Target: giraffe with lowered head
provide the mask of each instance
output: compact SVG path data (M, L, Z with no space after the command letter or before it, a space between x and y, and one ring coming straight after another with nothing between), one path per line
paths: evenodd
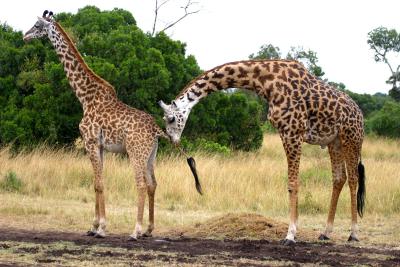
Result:
M228 88L241 88L251 90L269 102L268 118L271 123L278 131L286 154L288 167L288 181L290 220L288 231L283 243L287 245L295 243L295 237L297 229L298 211L299 170L302 142L323 146L328 146L332 166L333 188L326 228L319 238L323 240L328 239L331 234L339 195L347 179L351 197L351 233L348 241L358 241L357 210L361 217L363 213L365 195L364 168L361 162L361 149L364 135L363 124L363 116L361 110L349 96L325 83L308 72L300 62L285 60L248 60L223 64L203 73L187 85L170 105L159 102L164 111L167 133L174 143L178 143L191 109L203 98L216 91Z
M94 188L96 198L94 223L87 235L104 238L106 225L104 189L102 170L103 166L103 150L119 153L127 152L131 163L135 169L136 183L138 194L138 205L136 225L133 234L128 238L133 241L142 236L150 236L154 228L154 197L157 184L154 172L154 166L158 145L158 137L170 138L157 125L152 116L142 111L130 107L118 100L115 90L109 83L98 76L90 69L65 31L52 17L52 12L45 11L30 30L24 36L25 41L46 36L50 39L63 65L71 87L83 107L83 117L79 125L79 129L84 141L85 148L91 161L95 175ZM149 199L149 224L146 232L142 233L143 216L146 193Z

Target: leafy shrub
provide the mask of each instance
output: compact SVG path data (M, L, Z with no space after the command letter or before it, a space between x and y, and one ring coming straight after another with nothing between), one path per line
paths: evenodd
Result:
M367 120L366 125L367 131L374 133L378 135L392 137L400 137L400 104L392 101L386 102L381 110L375 113Z
M216 142L210 141L203 138L199 138L194 141L195 142L190 142L186 140L181 144L185 147L186 151L201 151L211 153L216 153L224 155L228 155L232 152L231 151L228 147L220 144Z
M273 127L269 121L265 122L262 126L262 132L267 133L277 133L277 132L276 128Z
M23 187L23 183L21 179L19 178L18 177L15 172L11 171L9 171L4 177L2 181L0 181L0 188L2 191L13 192L21 192Z
M261 128L263 107L256 97L241 91L232 92L220 92L212 94L195 106L189 118L184 134L191 140L195 140L199 138L204 138L219 144L230 148L234 150L239 150L250 151L255 150L261 147L263 137L263 133Z

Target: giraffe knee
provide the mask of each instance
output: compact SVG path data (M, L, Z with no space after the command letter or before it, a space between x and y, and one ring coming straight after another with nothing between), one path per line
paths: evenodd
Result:
M333 187L338 188L344 187L343 186L346 181L346 177L342 177L338 179L334 179L333 182Z
M102 182L98 181L96 181L94 185L94 189L96 193L103 193L104 190L104 186Z
M140 191L145 191L147 190L147 186L146 183L145 183L142 181L138 182L137 183L137 190Z
M289 181L288 187L288 191L291 195L293 193L297 194L299 185L297 181L291 181L290 183Z
M149 194L154 194L156 190L157 184L158 183L154 183L152 184L147 186L147 191L148 189Z

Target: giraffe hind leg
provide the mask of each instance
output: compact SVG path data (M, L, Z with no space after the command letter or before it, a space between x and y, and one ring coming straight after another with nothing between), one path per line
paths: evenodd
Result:
M291 245L295 244L295 238L297 230L298 212L298 202L299 180L298 182L300 160L301 154L301 146L302 142L301 138L289 138L281 135L281 137L286 154L288 165L288 181L289 201L289 205L290 221L286 238L282 240L282 244L287 245Z
M135 228L133 233L129 237L128 241L135 241L143 236L142 229L143 221L144 209L146 194L148 190L147 185L146 178L148 171L148 161L152 151L153 147L153 142L149 143L144 142L140 142L140 138L134 138L133 136L132 140L127 147L129 158L135 170L136 187L138 195L137 206L137 214Z
M158 140L156 140L154 144L153 149L150 155L147 165L146 180L147 186L147 190L149 201L149 224L147 230L143 235L145 237L150 237L152 236L152 232L154 229L154 198L157 185L157 184L154 172L154 168L157 151L158 145Z
M328 145L328 148L330 156L332 169L332 192L327 222L325 230L319 237L319 240L330 240L330 235L333 229L333 225L337 206L338 199L344 185L347 179L345 164L341 144L339 139L337 137L332 143Z
M358 241L358 234L357 211L362 211L360 202L357 203L357 185L359 185L359 194L362 199L365 192L364 177L360 177L360 173L359 164L361 148L361 144L357 143L352 140L352 142L348 142L343 145L346 164L348 176L348 182L350 190L351 206L351 233L348 241Z

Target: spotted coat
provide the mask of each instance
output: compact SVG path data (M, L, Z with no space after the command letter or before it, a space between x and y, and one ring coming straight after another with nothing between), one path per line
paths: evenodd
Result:
M174 142L179 142L180 137L191 109L202 99L213 92L229 88L241 88L253 91L268 102L268 118L271 123L279 132L287 158L288 168L288 183L290 214L290 223L285 242L289 243L294 242L297 226L297 213L299 181L299 170L302 142L323 146L328 146L332 164L333 188L329 215L326 229L323 234L326 239L331 232L336 209L337 199L348 176L351 198L352 229L351 234L352 240L357 240L357 225L356 192L359 174L357 169L361 159L361 148L364 136L363 123L363 114L355 102L345 93L337 89L314 76L299 62L290 60L247 60L224 64L205 72L190 82L172 102L169 106L160 101L160 105L164 110L167 133Z
M103 150L114 152L127 152L135 171L136 183L138 191L138 205L137 220L134 232L130 239L135 239L142 234L143 215L146 193L149 197L149 227L144 235L150 235L154 227L154 195L157 186L154 174L154 165L158 144L158 137L169 138L157 125L151 115L122 103L117 97L115 90L109 83L94 73L85 62L65 30L45 12L43 17L38 19L34 26L24 36L25 40L47 36L53 45L64 67L65 72L71 87L83 107L83 117L79 125L79 129L94 170L95 176L94 187L96 196L95 211L95 216L92 229L87 234L99 237L104 237L106 224L105 215L104 185L102 172L103 166Z

